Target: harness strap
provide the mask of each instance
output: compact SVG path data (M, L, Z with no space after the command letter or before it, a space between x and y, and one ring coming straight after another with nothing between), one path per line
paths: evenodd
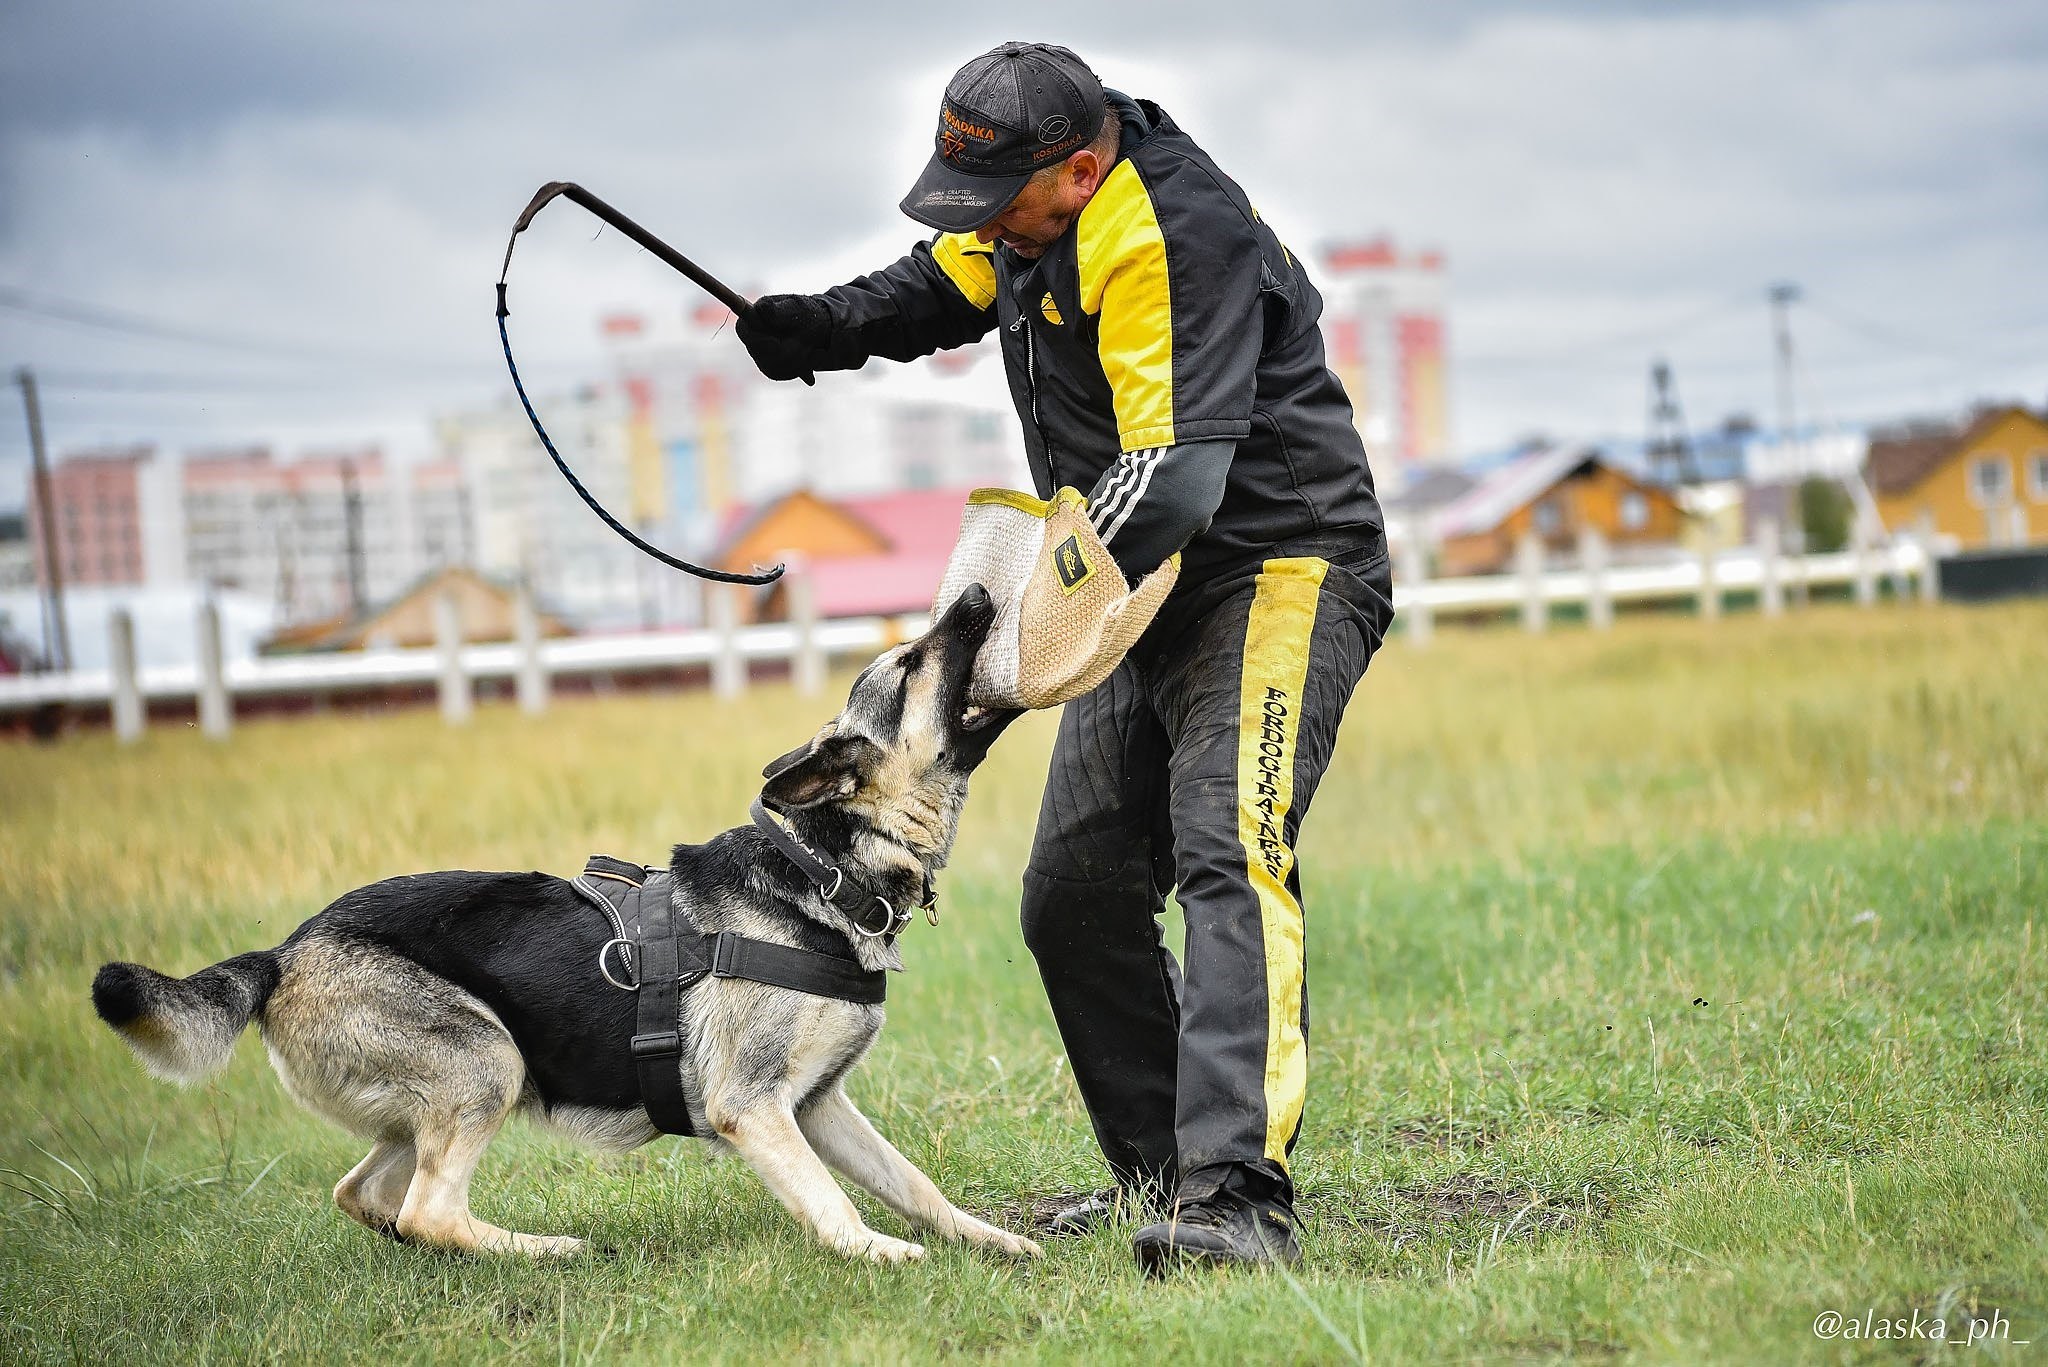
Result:
M585 876L606 877L638 887L645 883L651 874L660 873L660 870L603 855L593 855L588 858L584 872Z
M638 993L632 1055L645 1109L658 1130L682 1136L695 1135L682 1076L683 1037L680 1011L682 994L705 976L743 980L862 1005L881 1005L886 999L886 973L867 969L854 959L755 939L732 932L701 934L675 916L668 877L660 871L603 856L590 856L582 876L569 882L608 917L617 935L599 956L599 971L614 987ZM627 980L615 976L604 954L618 945Z
M640 951L637 1030L630 1044L645 1110L657 1128L667 1133L688 1136L695 1134L681 1080L682 1039L680 1021L680 998L684 986L679 941L669 896L640 897ZM691 983L703 975L704 967L692 964Z
M710 971L714 977L742 979L864 1005L879 1005L886 999L886 973L866 969L854 960L723 932L709 938Z

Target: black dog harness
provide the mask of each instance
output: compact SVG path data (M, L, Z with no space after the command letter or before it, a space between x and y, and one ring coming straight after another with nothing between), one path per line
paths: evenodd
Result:
M705 977L737 978L863 1005L880 1005L886 997L886 973L865 968L854 959L768 942L728 932L705 934L675 915L671 872L595 854L571 885L605 915L615 934L599 949L598 971L612 987L638 993L636 1031L630 1044L645 1110L658 1130L686 1137L696 1134L681 1076L685 1049L680 1010L682 992ZM884 897L855 889L840 869L824 862L756 802L752 810L755 822L862 935L890 941L914 913L894 908ZM923 909L936 924L936 898L927 873Z

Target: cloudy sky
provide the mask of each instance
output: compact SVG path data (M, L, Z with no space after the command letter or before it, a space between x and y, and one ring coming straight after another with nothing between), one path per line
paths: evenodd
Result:
M1539 429L1569 437L1641 433L1649 357L1669 355L1692 423L1773 409L1767 284L1796 280L1804 409L1861 420L1959 406L1983 395L2048 400L2048 9L2004 0L1685 3L1184 3L1153 8L1041 3L1007 17L931 4L697 6L668 3L94 3L6 0L0 28L0 364L37 366L55 449L113 440L386 440L406 455L429 446L429 416L503 393L489 290L512 216L544 180L580 180L746 290L819 288L900 253L918 233L893 207L925 156L943 80L964 59L1011 36L1066 42L1112 85L1157 100L1232 173L1295 247L1380 234L1449 255L1453 440L1479 452ZM603 370L593 320L613 308L680 309L689 287L571 208L557 207L522 242L513 298L523 366L550 387ZM26 449L18 401L0 396L0 508L19 503Z

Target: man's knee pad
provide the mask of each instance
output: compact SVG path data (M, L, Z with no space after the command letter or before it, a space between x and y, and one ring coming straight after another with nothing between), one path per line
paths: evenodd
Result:
M1035 956L1041 957L1055 949L1060 927L1067 917L1062 914L1061 903L1065 898L1075 896L1078 886L1027 868L1023 875L1023 893L1020 909L1020 924L1023 941Z
M1027 867L1023 875L1020 923L1024 943L1038 959L1092 949L1108 942L1118 942L1149 925L1156 912L1149 871L1135 877L1129 870L1109 879L1073 879Z

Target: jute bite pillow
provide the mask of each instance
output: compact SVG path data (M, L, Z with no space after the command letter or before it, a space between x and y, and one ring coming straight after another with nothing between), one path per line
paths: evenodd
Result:
M981 706L1036 709L1054 706L1088 691L1107 678L1152 620L1176 582L1180 558L1173 556L1131 588L1089 521L1084 495L1071 488L1060 489L1051 502L1005 488L974 490L963 513L961 531L933 607L936 619L969 584L981 583L998 606L998 617L978 655L968 700Z

